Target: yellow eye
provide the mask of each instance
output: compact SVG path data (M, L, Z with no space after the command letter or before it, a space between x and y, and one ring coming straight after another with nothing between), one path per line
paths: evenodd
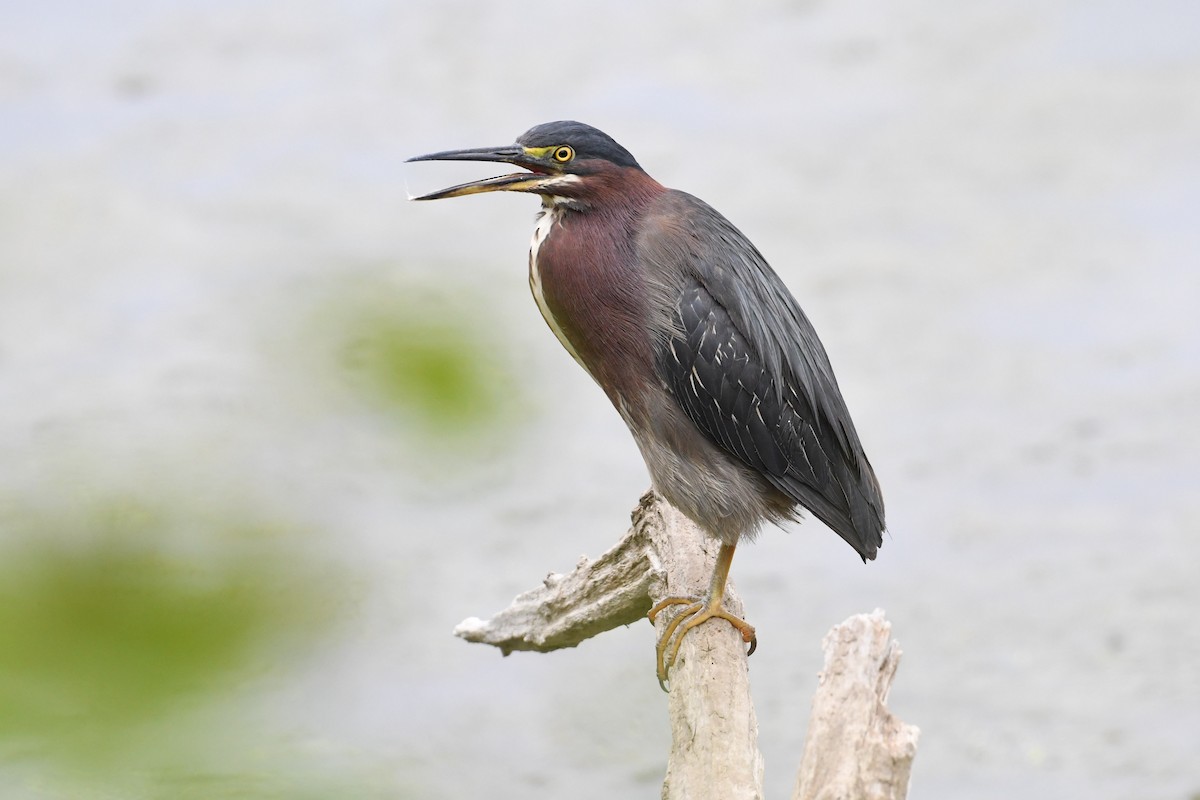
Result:
M553 152L553 158L560 163L565 163L571 160L575 154L573 149L570 146L564 145L556 148Z

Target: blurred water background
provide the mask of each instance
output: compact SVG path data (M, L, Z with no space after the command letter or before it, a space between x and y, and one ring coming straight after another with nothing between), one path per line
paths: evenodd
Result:
M891 534L869 567L817 522L766 534L739 554L733 575L762 642L751 664L770 797L784 797L793 780L825 630L852 613L885 607L906 653L890 704L922 731L912 797L1194 799L1200 792L1200 491L1200 37L1200 7L1191 2L824 2L597 4L51 0L0 4L0 731L0 798L657 797L668 738L648 624L609 633L570 652L504 658L449 634L462 617L493 614L517 593L614 543L648 480L619 418L547 331L528 294L524 264L536 201L520 195L406 204L406 180L427 191L460 179L447 165L406 170L403 158L440 148L504 144L537 122L574 117L613 133L657 179L710 200L753 239L794 290L821 333L886 493Z

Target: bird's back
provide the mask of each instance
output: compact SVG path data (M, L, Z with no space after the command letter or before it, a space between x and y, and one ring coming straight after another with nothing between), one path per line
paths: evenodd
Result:
M684 192L668 191L644 213L637 241L637 254L645 269L650 308L663 310L650 320L658 375L677 406L708 441L761 479L744 490L769 494L767 508L783 505L793 515L795 503L808 509L852 545L864 559L873 559L882 541L884 510L878 483L862 447L822 343L794 297L746 237L710 206ZM780 515L769 511L763 515L767 520Z

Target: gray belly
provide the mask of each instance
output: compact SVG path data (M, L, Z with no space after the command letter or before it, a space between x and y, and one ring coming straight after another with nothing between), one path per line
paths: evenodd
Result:
M729 544L736 544L742 537L753 538L764 522L783 522L795 518L794 505L760 475L708 440L665 391L656 391L645 399L644 408L634 412L627 407L619 409L640 449L656 491L711 535Z

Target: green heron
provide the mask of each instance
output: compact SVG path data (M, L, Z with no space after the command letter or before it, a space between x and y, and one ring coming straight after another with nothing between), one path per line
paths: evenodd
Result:
M864 561L875 558L885 525L882 496L817 333L794 298L754 245L720 213L690 194L668 189L649 176L626 149L600 130L572 120L536 125L510 146L443 151L408 160L507 162L528 170L455 186L413 199L430 200L497 191L539 194L542 203L529 252L529 282L540 312L565 349L599 384L627 425L644 458L655 490L721 544L709 592L704 599L671 597L650 610L651 621L669 605L687 604L663 630L656 647L658 678L664 682L687 632L710 618L724 618L738 630L752 653L756 644L754 628L721 607L730 565L738 541L753 538L763 523L799 520L801 508L809 510L853 547Z

